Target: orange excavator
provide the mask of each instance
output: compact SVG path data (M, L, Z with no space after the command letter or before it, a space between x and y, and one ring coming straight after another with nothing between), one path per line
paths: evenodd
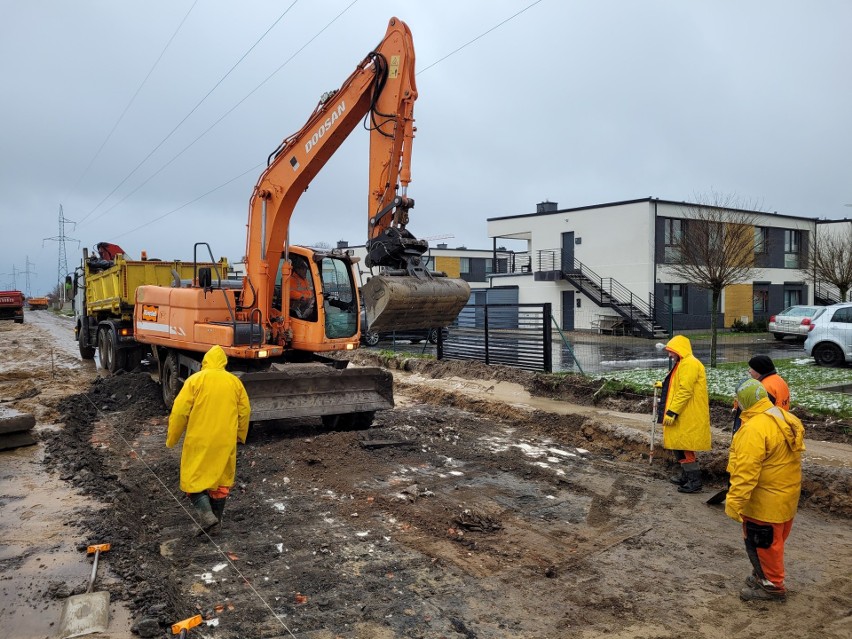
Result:
M383 39L337 90L324 94L303 128L285 139L270 156L250 198L245 275L240 282L228 279L216 269L208 244L195 244L196 264L199 249L206 247L211 260L195 269L191 282L176 278L172 285L137 287L133 321L136 341L149 345L166 404L170 407L184 379L200 368L202 356L212 345L220 345L229 357L229 369L241 376L251 400L253 422L290 417L319 416L333 425L368 427L376 410L393 407L392 377L380 368L349 368L345 360L327 355L335 351L351 351L359 346L362 297L371 331L405 330L449 325L471 295L467 283L427 269L422 258L429 245L406 229L414 202L408 195L414 126L413 109L416 98L413 43L408 25L392 17ZM359 289L355 264L359 259L342 249L321 250L289 244L289 223L299 198L339 146L363 119L370 136L367 255L365 263L374 275Z

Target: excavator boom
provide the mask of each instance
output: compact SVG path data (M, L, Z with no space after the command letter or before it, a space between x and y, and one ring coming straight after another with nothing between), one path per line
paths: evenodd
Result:
M268 167L260 177L251 197L247 243L247 276L243 297L267 319L278 313L271 305L281 257L281 279L286 289L291 276L288 235L291 216L303 191L362 119L370 133L367 266L380 268L378 280L370 286L364 300L371 331L440 327L453 321L470 295L468 284L428 271L420 265L420 257L428 248L427 242L415 238L406 228L414 201L406 195L411 178L411 150L415 132L413 110L417 94L414 67L415 56L410 30L404 22L392 17L384 38L337 90L325 94L302 129L284 140L270 157ZM283 334L288 329L288 295L284 294L283 323L272 326L273 333ZM391 279L394 285L384 286L382 279Z

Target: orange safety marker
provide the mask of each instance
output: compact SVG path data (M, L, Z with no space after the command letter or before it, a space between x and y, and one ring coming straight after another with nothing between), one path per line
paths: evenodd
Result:
M199 614L187 619L185 619L176 623L171 626L172 634L175 635L181 634L181 637L185 637L187 632L192 628L201 624L202 622L202 616Z

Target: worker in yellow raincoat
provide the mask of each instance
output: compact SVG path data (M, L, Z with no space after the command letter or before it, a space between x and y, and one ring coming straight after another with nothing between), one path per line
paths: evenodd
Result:
M771 403L766 389L757 379L747 379L737 388L737 402L742 411L741 416L742 425L733 437L729 455L728 471L730 475L730 485L726 498L725 512L731 518L742 523L746 552L754 569L739 596L746 601L786 601L784 557L784 544L791 531L801 492L801 453L805 450L803 425L797 417Z
M176 398L170 416L166 444L168 448L174 447L185 432L180 471L180 489L187 493L200 518L202 528L208 532L221 522L226 499L235 480L237 441L245 444L250 416L250 403L243 384L236 376L225 370L228 358L222 348L216 344L204 355L201 371L189 376Z
M694 493L702 491L701 470L694 451L711 450L709 403L705 370L703 364L693 355L690 340L683 335L676 335L667 343L665 348L674 363L663 383L656 421L663 425L663 448L674 451L680 465L681 473L671 478L672 482L678 485L678 492Z

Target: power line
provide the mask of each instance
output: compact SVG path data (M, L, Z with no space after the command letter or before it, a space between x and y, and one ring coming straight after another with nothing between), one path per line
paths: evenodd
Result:
M301 47L251 91L213 123L169 161L122 199L93 220L97 220L123 202L131 196L170 165L224 119L270 80L354 5L359 1L354 0ZM536 0L527 6L421 70L416 75L420 74L444 61L478 40L514 19L542 1ZM176 208L146 222L139 226L115 237L119 238L139 230L164 218L173 213L178 211L235 181L261 165L257 166L246 171L218 186Z
M160 148L207 99L237 67L283 18L299 0L294 0L290 5L255 42L202 98L173 128L136 166L124 179L91 210L84 217L80 222L81 224L122 186L126 183L129 178L134 175L139 168Z
M136 192L170 165L236 109L270 80L354 5L360 0L354 0L296 51L251 91L235 104L164 165L113 206L90 221L94 221L101 218ZM244 172L202 195L169 212L162 215L133 230L141 229L148 224L161 219L174 212L183 208L245 175L248 172Z
M207 196L250 173L255 172L265 165L265 161L247 170L224 183L189 201L176 208L146 222L135 228L118 235L114 236L115 240L135 232L176 212L202 199Z
M537 0L526 7L487 30L443 57L417 72L416 75L418 75L433 67L480 39L486 35L502 26L528 10L542 1L543 0Z
M85 177L121 122L163 57L166 51L172 43L199 0L195 0L162 50L154 63L126 106L100 146L80 176L69 190L74 191L81 181Z

